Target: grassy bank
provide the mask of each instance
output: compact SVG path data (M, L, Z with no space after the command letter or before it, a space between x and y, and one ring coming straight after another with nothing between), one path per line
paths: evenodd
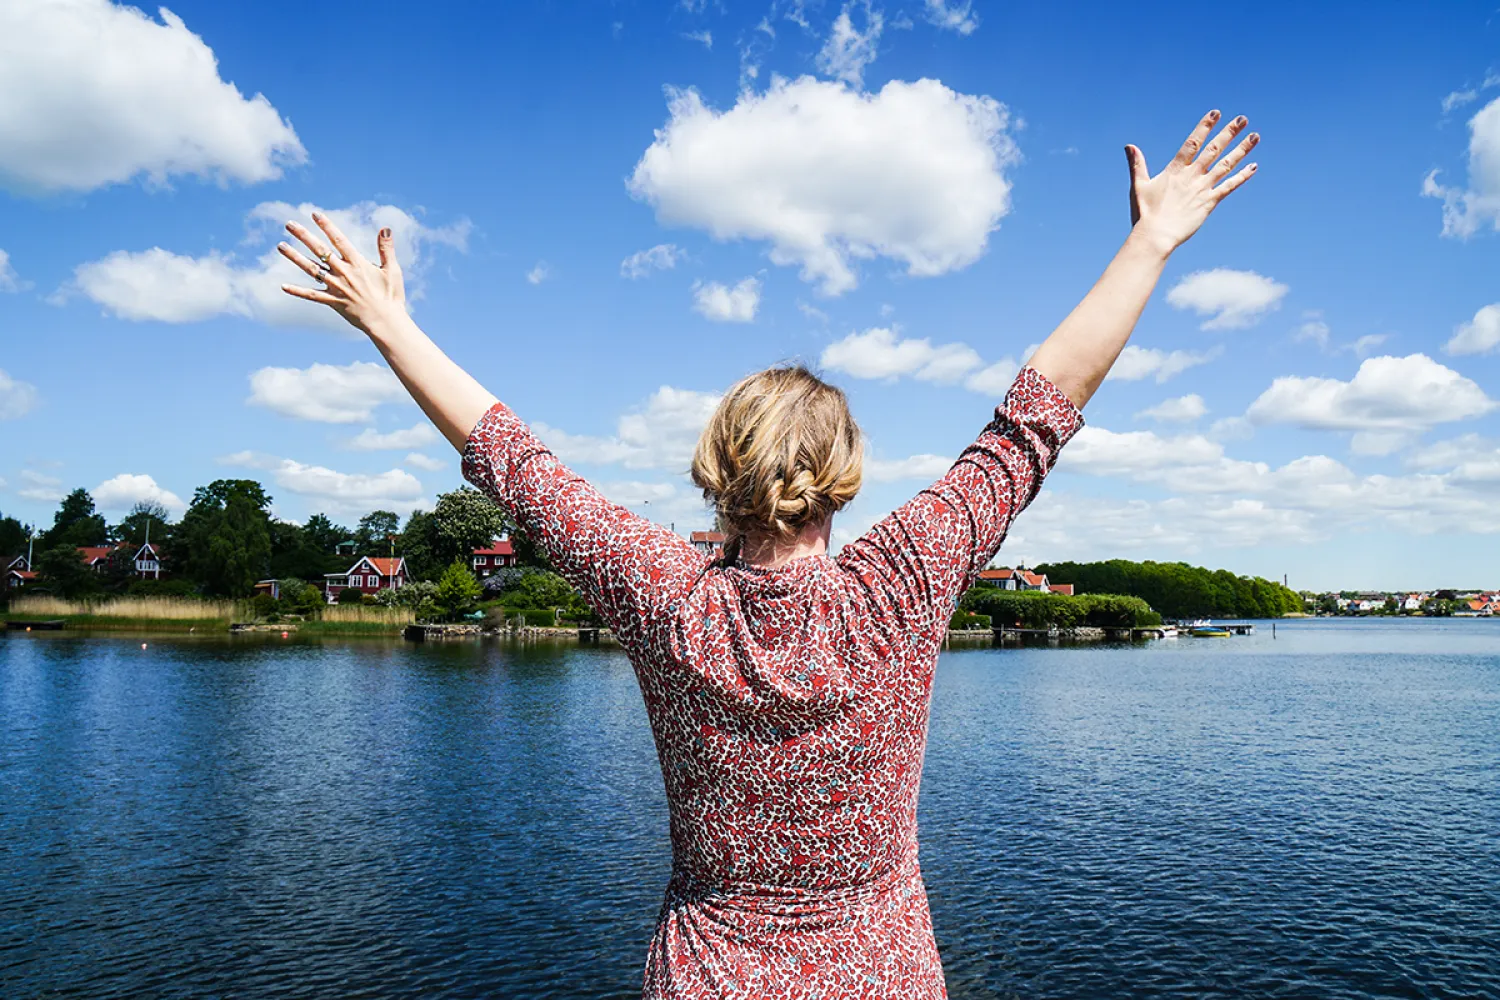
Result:
M0 622L62 620L68 630L117 630L151 632L227 632L231 623L256 621L248 601L148 597L117 597L94 600L66 600L47 596L17 597L5 612L0 612ZM399 636L406 625L416 620L411 609L336 605L325 608L302 621L294 618L265 620L267 624L310 635L376 635Z

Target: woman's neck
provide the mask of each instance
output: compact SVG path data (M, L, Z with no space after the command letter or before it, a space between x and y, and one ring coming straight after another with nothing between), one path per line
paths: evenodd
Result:
M793 560L827 554L831 528L831 517L819 523L804 526L794 538L785 540L779 539L772 535L746 535L742 541L739 557L745 563L771 569L778 568Z

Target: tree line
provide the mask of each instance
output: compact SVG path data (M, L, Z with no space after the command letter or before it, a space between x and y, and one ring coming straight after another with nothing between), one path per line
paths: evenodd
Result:
M1160 614L1169 618L1227 617L1240 618L1270 618L1305 610L1302 596L1280 583L1257 577L1238 576L1227 570L1211 570L1179 562L1139 562L1119 559L1096 562L1066 562L1039 564L1033 571L1046 574L1051 583L1073 584L1078 593L1133 595L1142 599Z
M487 596L521 609L563 607L586 616L587 607L498 506L468 485L440 495L432 511L414 511L403 521L394 511L372 510L351 527L319 512L300 524L275 517L271 512L272 496L254 479L220 479L198 488L180 521L159 503L139 502L117 523L108 523L87 490L77 488L62 499L48 528L38 531L14 518L0 515L0 555L26 554L30 545L37 581L29 586L67 599L112 594L249 598L258 580L280 579L287 609L316 606L323 598L307 581L322 581L326 574L345 572L359 556L404 556L410 584L400 592L381 592L380 604L434 602L444 612L457 612ZM503 536L511 537L519 565L485 580L485 593L471 575L471 552ZM139 579L133 557L148 539L158 549L164 580ZM77 550L81 547L113 547L101 572L84 565Z

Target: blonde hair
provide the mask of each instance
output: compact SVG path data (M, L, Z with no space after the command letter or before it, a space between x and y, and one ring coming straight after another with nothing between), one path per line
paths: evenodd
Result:
M787 541L808 525L818 523L846 505L858 492L862 479L863 441L842 390L828 384L799 364L771 368L743 378L726 393L699 439L691 468L692 479L716 511L720 529L729 537L724 551L733 560L745 535L765 534Z

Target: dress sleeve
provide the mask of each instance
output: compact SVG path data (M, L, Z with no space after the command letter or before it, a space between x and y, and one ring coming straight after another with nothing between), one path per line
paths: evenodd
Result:
M960 596L996 554L1014 517L1032 501L1062 448L1084 423L1080 410L1045 377L1030 367L1021 369L994 418L943 477L873 527L867 534L841 551L838 561L889 603L891 612L909 626L925 630L948 620Z
M592 486L566 467L507 406L498 402L476 423L462 453L462 475L508 512L518 527L542 550L553 565L622 640L638 639L672 602L689 588L707 560L679 536L607 499Z

